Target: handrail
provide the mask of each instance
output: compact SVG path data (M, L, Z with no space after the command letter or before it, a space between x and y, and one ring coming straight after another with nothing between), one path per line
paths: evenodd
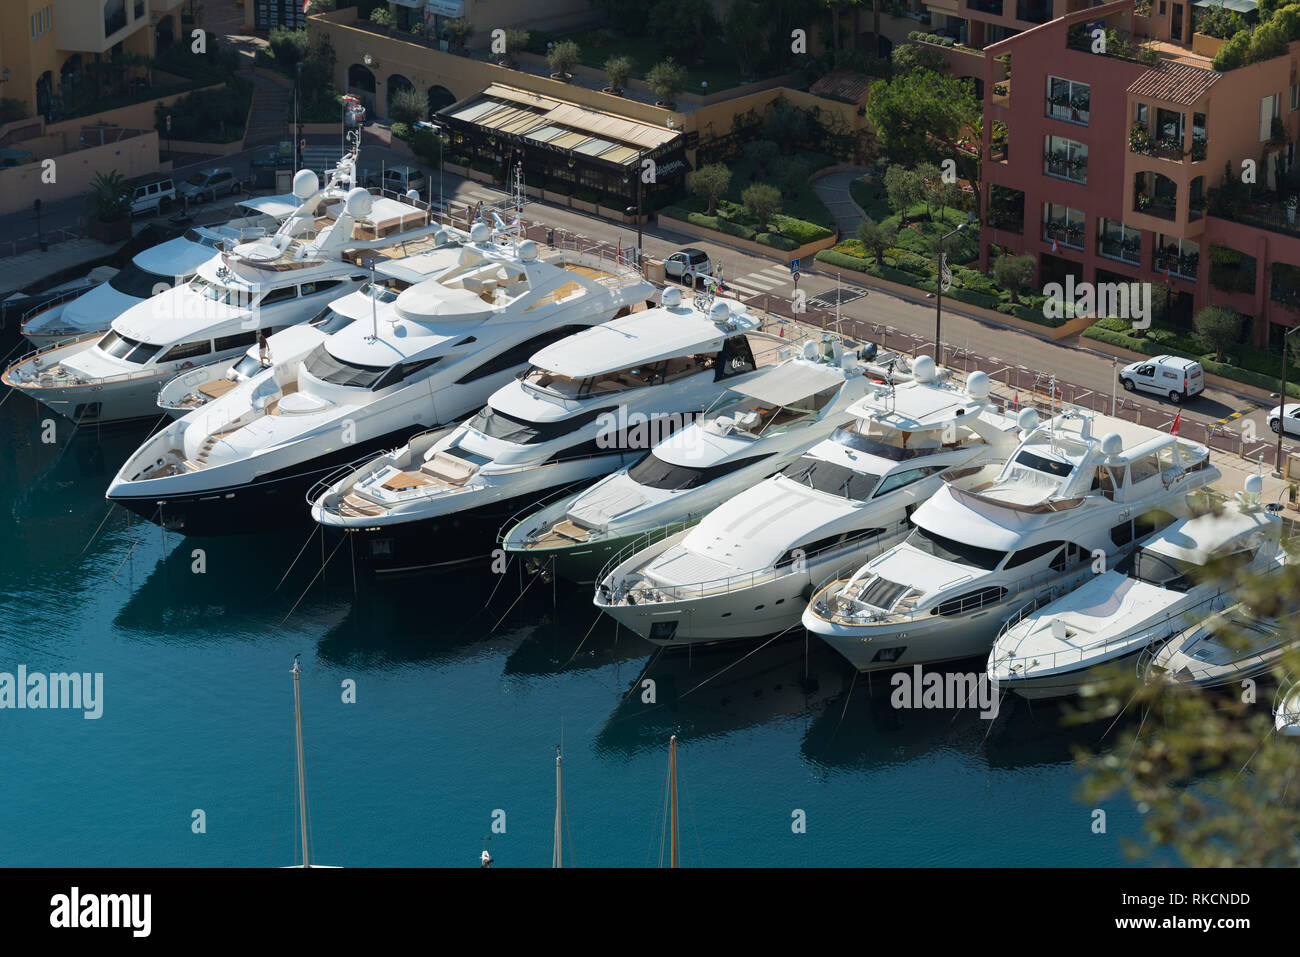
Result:
M82 295L103 283L97 283L63 291L54 298L45 300L40 304L32 307L22 314L19 320L20 331L33 318Z
M1011 652L995 658L990 655L990 667L1005 667L1010 669L1021 663L1028 662L1048 670L1058 668L1058 662L1065 663L1077 662L1081 664L1116 646L1131 647L1136 639L1144 639L1143 648L1170 637L1176 632L1168 630L1171 620L1182 620L1188 615L1222 600L1226 594L1222 589L1218 589L1213 595L1177 611L1165 610L1163 618L1152 624L1143 625L1125 632L1100 644L1093 643L1070 651L1060 651L1045 655L1035 654L1019 655ZM1220 604L1218 609L1211 608L1207 610L1220 610L1227 605ZM1163 629L1166 634L1159 634Z
M612 583L612 587L605 584L619 564L626 560L631 549L642 550L655 543L634 541L618 552L603 566L597 578L601 589L607 590L609 605L622 603L628 595L655 592L669 596L674 600L728 593L752 586L762 581L774 580L793 574L803 574L804 569L798 569L799 562L775 564L751 571L698 582L669 585L649 585L634 588L627 585L627 576L621 581ZM885 533L874 529L872 534L864 533L804 555L802 561L805 569L810 562L833 551L880 542Z
M506 519L497 532L496 541L498 545L503 545L509 530L513 528L532 514L557 502L565 497L573 490L574 486L585 483L579 482L557 489L552 493L544 496L533 503L522 507Z

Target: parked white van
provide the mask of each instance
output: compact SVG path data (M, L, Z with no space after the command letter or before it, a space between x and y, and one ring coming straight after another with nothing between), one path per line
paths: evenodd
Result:
M156 176L146 179L138 180L127 184L131 205L131 216L143 213L156 213L168 210L177 198L173 180L170 176Z
M1118 373L1121 384L1130 392L1140 390L1166 396L1174 403L1180 403L1202 392L1204 388L1204 375L1202 365L1195 360L1169 355L1163 355L1132 363L1122 368Z

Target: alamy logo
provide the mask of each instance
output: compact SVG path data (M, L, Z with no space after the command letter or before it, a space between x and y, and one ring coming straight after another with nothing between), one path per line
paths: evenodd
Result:
M92 720L101 717L103 710L103 673L28 673L25 665L19 665L16 674L0 671L0 709L75 709L84 711L83 718Z
M896 709L950 709L980 707L980 718L991 720L997 718L1000 701L996 682L989 679L987 673L932 672L924 673L920 664L915 664L910 672L899 671L891 677L891 705Z
M700 413L671 413L660 415L649 415L639 412L628 412L625 407L619 407L618 411L602 413L597 419L598 434L596 440L597 447L603 449L647 449L652 448L671 435L700 418Z
M134 937L149 937L151 930L151 894L92 894L82 895L78 887L73 886L68 894L56 894L51 899L50 926L56 928L131 928Z
M1131 321L1135 330L1150 327L1152 302L1151 283L1141 282L1116 283L1112 282L1092 283L1084 282L1076 283L1072 274L1066 274L1064 286L1060 283L1049 283L1044 286L1043 316L1049 319L1062 319L1074 317L1118 318Z

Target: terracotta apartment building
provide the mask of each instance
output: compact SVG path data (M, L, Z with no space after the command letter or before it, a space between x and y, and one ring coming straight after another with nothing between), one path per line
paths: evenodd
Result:
M1222 42L1193 32L1190 6L1154 0L1151 16L1136 16L1132 0L1070 11L985 47L982 219L986 226L980 267L988 268L991 246L1036 257L1040 285L1073 274L1077 281L1149 281L1167 298L1180 322L1206 304L1224 304L1256 319L1251 332L1257 346L1276 342L1300 320L1300 228L1281 203L1211 203L1210 191L1244 174L1270 190L1295 161L1295 141L1300 128L1299 42L1289 43L1285 54L1225 72L1213 70L1212 59ZM1000 81L1002 55L1010 53L1011 75ZM1097 31L1112 41L1104 52L1097 51Z

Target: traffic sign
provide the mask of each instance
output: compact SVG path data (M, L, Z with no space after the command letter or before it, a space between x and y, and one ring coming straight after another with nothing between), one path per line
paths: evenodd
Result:
M800 273L796 271L793 274L793 280L796 286L800 278Z
M790 262L790 268L793 273L798 274L800 267L800 259L796 258Z

